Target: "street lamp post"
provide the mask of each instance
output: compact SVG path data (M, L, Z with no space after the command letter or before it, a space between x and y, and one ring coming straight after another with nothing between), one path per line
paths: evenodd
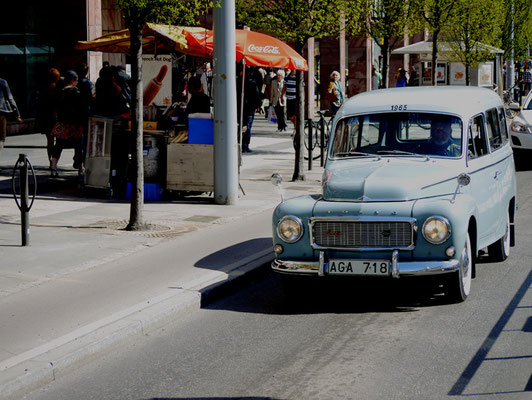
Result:
M213 13L214 25L214 70L213 74L214 96L214 195L216 204L233 205L238 202L238 159L237 126L236 75L235 67L236 63L235 12L235 0L220 0L220 7L214 7Z

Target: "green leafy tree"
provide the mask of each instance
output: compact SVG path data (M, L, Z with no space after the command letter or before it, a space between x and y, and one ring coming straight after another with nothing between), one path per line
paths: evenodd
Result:
M453 10L456 4L456 0L411 0L410 5L415 12L418 19L425 22L425 23L432 35L433 48L432 57L432 81L434 85L436 81L436 64L438 52L438 42L440 34L445 27L449 25Z
M523 59L531 57L530 47L532 40L532 8L529 0L509 0L505 2L505 17L501 37L502 43L502 47L505 52L504 59L509 60L513 51L513 55L515 60Z
M504 19L504 5L502 0L495 0L488 2L484 0L456 0L456 4L447 28L442 31L442 37L447 39L450 46L449 50L451 57L458 60L466 66L466 85L470 85L470 68L477 66L480 62L492 59L493 55L485 45L499 46L502 25L501 23Z
M402 0L346 0L346 30L350 33L355 35L361 31L367 36L371 37L380 48L383 56L382 74L384 79L381 84L384 88L389 86L389 62L391 50L399 40L403 40L403 36L407 29L411 32L418 30L420 25L418 20L412 18L412 9L408 1Z
M318 39L327 36L335 36L339 34L340 24L340 11L344 0L284 0L280 1L262 0L236 0L236 7L237 21L246 25L252 29L270 34L275 37L293 45L295 50L301 54L308 39L314 37ZM297 113L295 164L292 181L305 180L303 169L304 154L303 129L305 99L304 94L304 74L298 70L296 74L297 82L297 96L298 100Z
M130 219L126 230L142 230L146 225L143 218L144 192L143 147L143 130L142 61L142 33L144 25L149 22L191 24L195 24L197 16L205 12L208 6L212 6L212 1L200 0L117 0L117 6L123 13L126 27L130 32L131 79L132 93L131 105L132 133L135 139L133 156L134 172L131 195Z

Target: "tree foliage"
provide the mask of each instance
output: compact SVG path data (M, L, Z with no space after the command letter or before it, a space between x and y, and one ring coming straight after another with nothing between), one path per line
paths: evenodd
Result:
M212 6L212 1L201 0L117 0L117 6L123 13L126 27L130 30L130 50L132 75L131 79L132 93L131 105L132 133L134 141L133 154L134 175L132 181L130 217L129 223L126 229L131 230L142 230L146 225L143 218L144 190L143 154L143 130L142 67L142 30L146 22L163 22L173 24L194 24L197 16L207 11L209 6Z
M361 32L367 36L373 38L375 42L381 49L383 56L383 60L382 73L384 78L383 83L383 87L388 87L388 68L391 49L394 47L398 40L402 40L403 36L407 30L411 33L416 32L419 28L419 20L412 18L413 14L409 2L402 0L383 0L379 1L369 0L346 0L346 30L351 34L355 35Z
M505 9L505 16L501 34L502 48L505 52L504 56L506 60L510 59L512 51L513 50L514 59L519 59L530 58L530 47L532 40L532 7L529 0L509 0L504 3Z
M451 17L453 14L453 10L456 4L456 0L411 0L410 4L416 14L418 19L424 21L432 36L433 49L432 58L432 82L436 83L436 64L438 52L438 42L440 34L450 23Z
M236 0L236 10L237 22L249 26L251 29L267 33L281 40L294 45L296 51L301 54L308 39L313 37L318 39L328 36L338 36L340 29L340 11L345 0L285 0L281 1L261 0ZM296 146L294 171L292 180L304 180L303 159L304 146L303 139L303 123L298 123L296 129ZM298 100L297 115L297 121L304 121L304 89L303 74L298 70L296 75L298 84L297 93Z
M493 54L483 45L500 46L500 36L502 25L501 23L504 19L504 5L502 0L495 0L488 2L484 0L456 0L456 5L450 18L448 27L444 28L442 32L442 37L446 39L450 46L450 53L452 58L458 60L466 66L466 84L469 85L470 79L469 73L471 67L477 66L480 62L488 60L493 58Z

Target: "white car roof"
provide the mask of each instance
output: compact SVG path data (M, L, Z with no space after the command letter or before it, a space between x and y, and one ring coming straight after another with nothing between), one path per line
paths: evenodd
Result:
M381 112L405 112L406 105L406 112L435 112L448 113L460 115L465 119L491 108L503 106L502 99L492 90L480 87L461 87L445 86L431 87L414 87L383 89L365 92L348 99L337 114L337 117L358 114Z

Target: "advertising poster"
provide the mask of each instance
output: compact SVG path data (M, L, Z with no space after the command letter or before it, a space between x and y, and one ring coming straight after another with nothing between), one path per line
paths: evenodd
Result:
M144 107L151 104L160 105L171 105L172 97L172 55L142 55L142 69L143 95Z
M466 85L466 69L464 64L460 63L451 63L450 66L450 85Z
M478 69L478 86L492 86L493 84L493 62L485 62L487 63L483 63L479 64Z
M445 83L446 81L446 68L447 64L445 63L437 63L436 76L437 82L440 83Z

